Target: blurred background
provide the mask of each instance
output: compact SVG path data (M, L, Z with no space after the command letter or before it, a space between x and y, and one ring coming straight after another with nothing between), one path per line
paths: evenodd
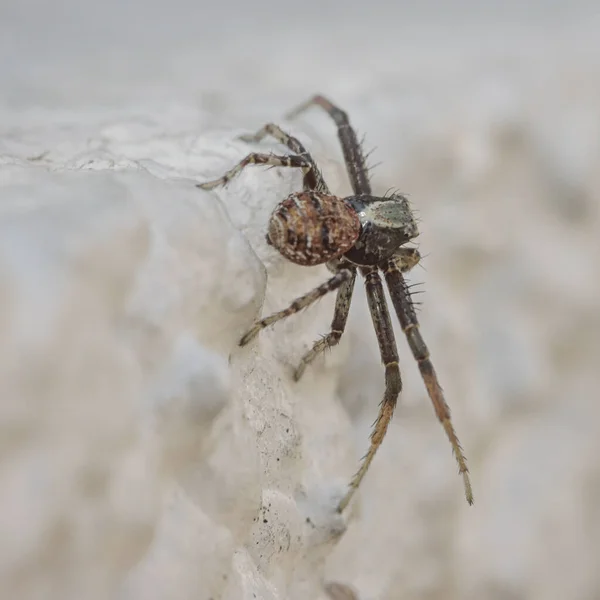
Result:
M48 133L51 122L64 121L64 132L125 113L140 119L160 113L166 132L200 131L223 126L256 127L279 116L314 93L324 93L347 110L372 154L374 188L381 193L392 187L408 194L421 218L420 250L426 257L411 279L425 284L420 317L471 468L476 499L473 509L466 506L444 436L435 420L408 352L401 348L405 390L398 413L362 493L363 511L328 559L327 579L354 585L360 599L597 600L600 593L600 4L591 0L383 2L271 1L78 1L4 0L0 6L0 141L27 154L28 148L59 147L62 139ZM338 388L347 409L363 426L356 432L357 448L363 448L383 384L378 355L363 297L358 293L349 330L350 354ZM317 112L302 118L339 158L333 126Z

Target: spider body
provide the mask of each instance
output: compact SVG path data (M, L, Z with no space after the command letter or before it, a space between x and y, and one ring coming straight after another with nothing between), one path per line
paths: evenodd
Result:
M289 307L257 321L241 338L240 345L245 346L265 328L306 308L329 292L338 291L330 331L303 356L294 374L294 380L300 379L306 369L322 352L338 343L345 329L357 274L363 275L368 303L385 373L385 390L371 437L370 447L338 508L340 512L347 506L367 471L386 434L402 385L395 336L384 291L382 275L388 288L394 309L412 354L417 364L435 412L450 442L462 476L467 502L472 505L473 498L466 461L451 421L450 412L420 330L409 287L403 276L420 261L419 251L405 245L418 235L418 229L406 197L396 194L383 198L372 195L368 172L359 142L346 113L322 96L315 96L289 114L290 119L312 106L319 106L329 114L336 124L354 195L342 199L331 194L316 164L301 142L273 124L267 124L254 135L242 136L245 141L258 142L270 134L295 154L280 155L252 153L218 179L197 185L206 190L224 185L250 164L302 169L304 191L290 195L274 209L268 225L267 242L272 245L287 259L297 264L308 266L326 263L333 275L329 280L292 302Z
M324 263L339 257L354 245L359 236L361 228L359 217L352 206L339 197L311 191L292 194L275 208L269 221L267 237L267 243L271 244L287 259L299 265L312 266Z

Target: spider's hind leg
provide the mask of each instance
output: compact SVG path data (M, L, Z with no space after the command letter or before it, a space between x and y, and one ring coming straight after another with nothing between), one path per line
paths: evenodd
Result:
M225 185L232 179L241 173L243 169L250 165L262 165L276 167L280 167L301 168L306 179L313 168L312 162L303 156L293 155L280 156L271 154L252 153L247 156L234 167L226 172L224 175L214 180L202 183L196 185L196 187L206 190L210 190Z
M283 131L280 127L272 123L269 123L264 126L254 134L246 134L239 136L239 139L251 143L255 143L259 142L269 135L276 139L279 142L285 145L293 152L297 154L308 154L307 150L299 140Z
M355 194L371 194L371 188L368 176L368 170L359 140L354 129L351 125L347 113L334 104L322 95L316 95L289 112L285 117L292 119L298 116L313 106L318 106L326 111L336 124L338 131L338 135L342 148L346 165Z
M239 137L243 141L251 143L257 143L269 135L286 146L293 152L303 158L311 164L311 171L305 172L304 183L304 189L322 192L326 194L330 193L322 175L311 155L300 141L296 138L288 134L277 125L270 123L264 126L254 134L246 134Z

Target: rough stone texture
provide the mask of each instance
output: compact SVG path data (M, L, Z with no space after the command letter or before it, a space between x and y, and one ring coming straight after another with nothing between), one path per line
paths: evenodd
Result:
M475 5L428 2L409 9L348 3L343 23L326 3L305 2L292 21L260 1L245 10L175 0L167 5L63 3L4 4L0 17L0 194L0 586L2 598L241 599L336 598L391 599L593 600L600 597L600 403L600 276L600 108L598 21L596 3L528 3L526 12L510 1L482 11ZM274 119L316 90L343 104L375 153L374 185L380 193L393 186L408 194L421 218L420 250L427 258L411 279L423 283L421 321L472 469L476 505L466 506L452 457L400 333L398 337L405 388L397 416L357 500L342 520L331 511L364 450L384 384L376 345L360 286L343 343L294 386L288 371L314 339L328 329L333 297L269 331L247 349L237 349L236 339L258 313L279 308L326 277L326 269L294 267L264 244L264 229L271 207L299 184L299 176L255 168L213 195L194 189L193 182L219 174L249 151L234 135ZM318 110L292 125L315 152L334 191L347 192L333 126Z
M302 269L287 262L265 243L264 227L273 206L301 183L300 174L256 169L217 196L197 190L187 175L211 176L246 155L249 146L232 140L232 133L154 140L157 155L170 156L160 165L143 156L149 140L130 132L124 141L125 125L110 124L94 135L93 150L79 148L82 132L75 126L59 154L29 157L8 149L2 160L2 377L4 460L2 528L4 589L12 597L107 597L121 590L122 598L305 597L320 593L324 559L346 525L333 511L351 467L350 423L337 399L335 378L325 372L300 386L291 385L285 364L329 324L332 298L324 300L320 311L310 311L243 351L237 348L238 338L260 310L265 290L265 265L271 277L265 310L279 306L327 278L326 268ZM327 370L338 370L344 353L342 347ZM318 413L325 431L311 425Z

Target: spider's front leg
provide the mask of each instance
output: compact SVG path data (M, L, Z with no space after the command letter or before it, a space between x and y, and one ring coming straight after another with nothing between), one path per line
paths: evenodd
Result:
M469 504L473 504L473 495L465 456L452 424L449 407L446 402L430 357L429 351L422 337L411 297L410 291L404 278L403 273L409 270L417 263L420 258L416 250L402 249L384 268L391 299L411 351L416 361L429 396L433 404L436 415L443 427L450 442L459 467L459 472L463 477L466 499Z
M197 184L196 187L206 190L211 190L217 187L224 186L232 179L241 173L243 169L250 165L263 165L275 167L283 167L298 168L302 169L306 180L313 167L312 163L303 156L293 155L280 156L270 154L252 153L247 156L234 167L228 171L221 177L204 183Z
M350 483L350 488L339 504L338 511L342 512L349 503L365 475L375 455L385 436L390 422L392 418L399 394L402 388L402 383L399 369L398 356L394 333L381 279L376 267L362 267L361 272L365 279L365 283L368 303L379 346L381 359L385 369L385 389L384 396L381 402L379 412L371 437L371 444L358 471Z
M258 321L244 334L239 343L240 346L244 346L257 336L261 330L306 308L328 293L337 289L354 278L355 274L351 269L343 269L337 273L327 281L311 291L297 299L287 308Z

